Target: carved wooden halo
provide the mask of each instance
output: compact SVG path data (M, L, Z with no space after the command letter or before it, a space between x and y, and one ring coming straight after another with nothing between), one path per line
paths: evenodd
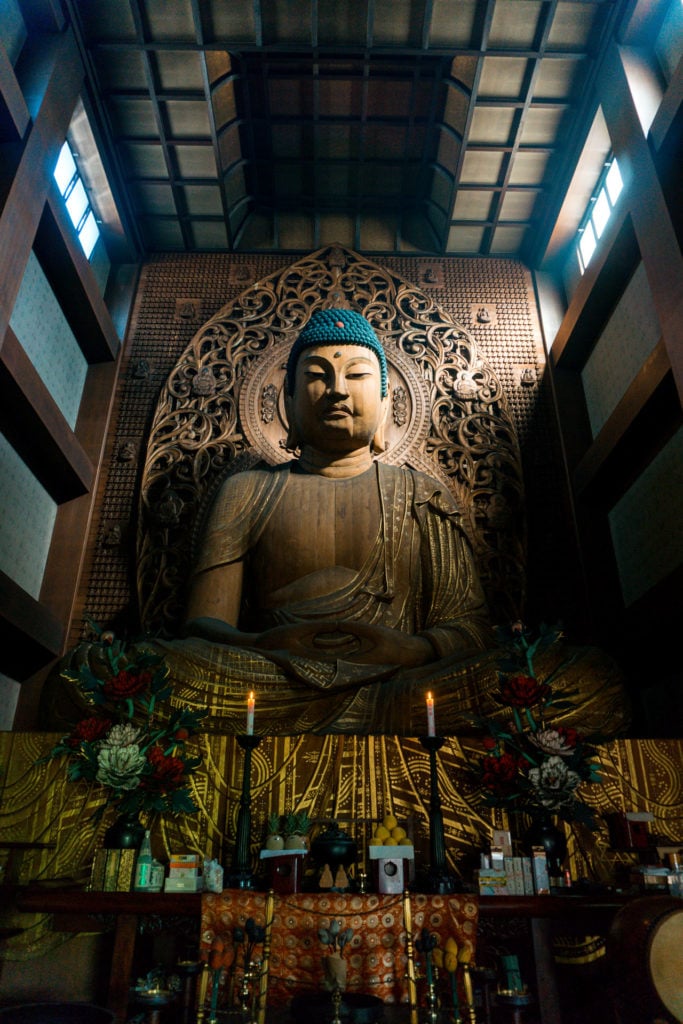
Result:
M273 465L290 458L282 444L287 433L282 390L288 350L315 308L336 307L356 308L369 320L385 347L392 397L387 450L380 458L388 463L409 465L441 481L452 493L461 510L489 599L501 618L517 616L524 583L523 483L518 445L500 380L479 353L474 337L419 288L359 254L334 244L311 254L253 284L203 325L177 361L161 394L150 433L142 482L138 531L138 595L144 628L174 634L183 609L183 591L191 566L193 541L211 497L225 474L247 468L261 459Z

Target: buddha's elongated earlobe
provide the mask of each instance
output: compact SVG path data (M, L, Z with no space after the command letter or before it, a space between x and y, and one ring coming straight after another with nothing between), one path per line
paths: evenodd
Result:
M384 425L382 423L377 429L371 443L373 453L378 454L385 452L387 448Z
M381 408L381 417L371 443L372 451L376 454L381 454L387 450L386 434L385 427L390 405L390 396L388 395L382 399Z
M286 451L293 453L300 449L301 444L294 422L292 397L288 394L285 394L285 411L287 419L288 429L284 446Z

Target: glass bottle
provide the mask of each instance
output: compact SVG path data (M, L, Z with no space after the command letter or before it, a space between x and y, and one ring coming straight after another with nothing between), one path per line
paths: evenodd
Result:
M152 858L150 831L146 830L140 847L140 851L137 859L134 888L137 890L144 890L149 888L151 882Z

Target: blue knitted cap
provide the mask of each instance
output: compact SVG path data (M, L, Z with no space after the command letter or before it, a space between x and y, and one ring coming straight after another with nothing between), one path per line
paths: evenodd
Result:
M381 398L387 397L388 389L388 379L386 357L381 343L375 332L367 320L357 312L347 309L323 309L313 313L291 348L286 367L287 392L291 395L294 391L296 365L303 349L325 344L358 345L371 349L377 355L381 376Z

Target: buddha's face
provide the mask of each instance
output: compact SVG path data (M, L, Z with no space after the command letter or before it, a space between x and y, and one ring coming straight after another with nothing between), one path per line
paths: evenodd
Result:
M379 362L374 352L366 346L335 344L316 346L303 351L297 363L294 392L288 403L290 417L300 444L335 453L351 452L369 446L386 414L388 400L381 397L381 378Z

